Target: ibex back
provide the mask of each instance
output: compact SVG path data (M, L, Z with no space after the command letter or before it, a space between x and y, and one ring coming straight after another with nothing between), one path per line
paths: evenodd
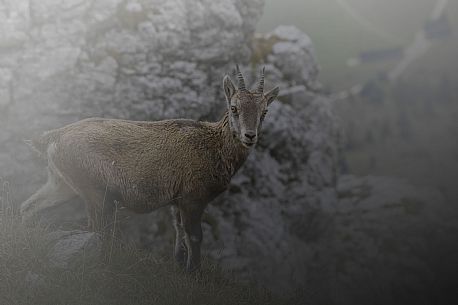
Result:
M244 79L237 65L238 89L234 86L228 75L224 77L223 84L228 110L219 122L208 122L180 119L149 122L94 118L80 121L46 133L32 141L32 146L48 161L48 182L20 206L24 221L28 220L39 211L80 195L86 205L90 230L100 230L113 222L115 203L141 213L146 213L167 205L171 206L176 231L175 258L191 271L200 265L200 247L202 239L201 216L207 204L228 187L231 178L245 161L251 148L257 141L259 132L269 104L277 97L279 91L277 87L264 95L264 69L261 73L261 79L255 92L246 88Z

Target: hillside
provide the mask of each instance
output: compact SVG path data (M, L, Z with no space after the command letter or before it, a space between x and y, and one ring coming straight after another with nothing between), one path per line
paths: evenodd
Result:
M257 27L258 31L263 32L269 31L279 24L292 24L309 34L313 41L321 68L320 78L325 85L335 90L344 88L372 77L379 71L388 68L385 64L354 67L350 68L346 64L348 59L356 56L363 51L406 46L413 41L415 35L423 26L428 19L437 1L427 0L404 0L401 5L399 1L393 0L385 1L343 0L313 0L309 1L293 0L278 1L267 0L263 15ZM452 20L455 29L458 29L458 3L450 0L447 7L447 12ZM349 5L352 10L350 13L344 4ZM352 13L357 14L356 18Z

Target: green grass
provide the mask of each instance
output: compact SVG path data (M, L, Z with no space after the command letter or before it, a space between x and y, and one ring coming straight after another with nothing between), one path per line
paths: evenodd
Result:
M201 271L191 274L186 273L169 258L158 257L148 252L136 249L132 246L116 244L108 259L101 257L95 258L88 258L83 255L75 260L76 264L64 270L50 264L48 256L51 247L46 238L49 229L38 226L34 227L26 227L22 225L10 199L7 182L0 189L0 304L5 305L97 305L108 304L112 305L147 304L161 305L170 304L197 304L201 305L234 304L260 305L277 304L302 304L297 299L288 301L279 298L253 284L241 282L232 274L205 259Z
M320 75L322 82L335 90L342 89L372 77L379 71L386 71L392 63L371 64L350 68L346 63L348 59L357 56L360 52L375 49L409 45L430 15L437 0L405 0L401 3L397 0L345 0L356 12L359 16L366 20L368 24L363 24L349 14L344 8L339 5L337 0L286 0L282 1L266 0L264 14L257 27L258 32L269 32L279 25L294 25L309 35L313 41L319 63L322 69ZM456 9L458 5L450 0L447 11L453 24L457 18Z

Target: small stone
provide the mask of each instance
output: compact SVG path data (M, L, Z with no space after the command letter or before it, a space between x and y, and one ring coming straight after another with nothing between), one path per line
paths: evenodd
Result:
M53 245L48 257L53 266L61 268L66 268L78 261L82 259L88 259L95 258L100 255L101 247L101 237L97 233L74 230L76 231L56 231L48 234L48 239Z

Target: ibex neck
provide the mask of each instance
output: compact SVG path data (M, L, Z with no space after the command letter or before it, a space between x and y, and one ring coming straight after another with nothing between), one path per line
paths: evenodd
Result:
M246 148L237 138L235 138L230 129L229 115L227 111L224 115L221 120L216 123L220 133L222 142L221 149L221 157L225 167L231 176L235 174L237 170L241 167L249 155L250 149Z

